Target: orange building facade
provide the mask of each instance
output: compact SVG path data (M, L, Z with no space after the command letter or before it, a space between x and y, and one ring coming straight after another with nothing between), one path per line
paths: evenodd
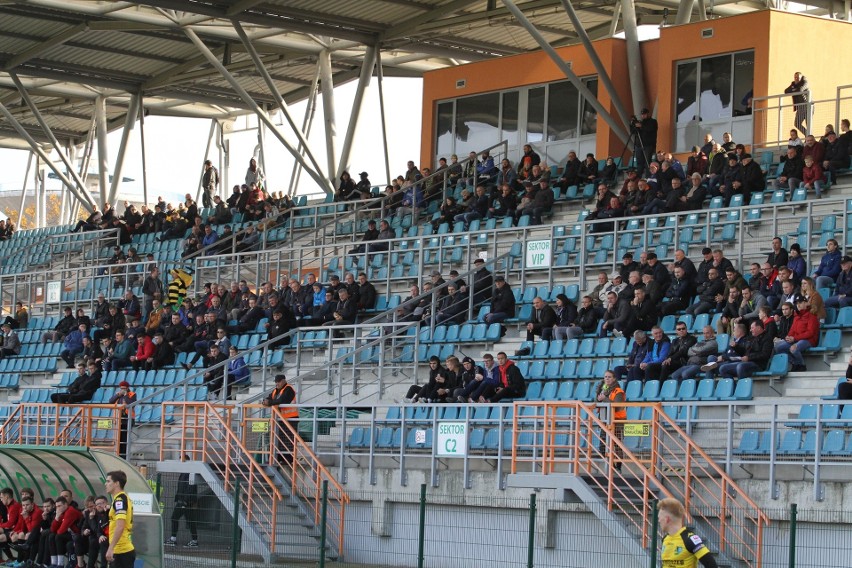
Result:
M852 85L852 23L764 9L741 15L662 28L659 39L641 42L646 102L659 122L657 148L683 154L710 132L719 141L724 132L731 132L735 141L749 145L773 138L775 131L789 132L786 115L780 115L777 126L766 122L762 108L780 101L755 101L759 128L749 110L749 96L764 97L782 93L798 70L808 78L812 102L836 99L839 85ZM540 51L432 71L424 75L423 93L421 164L435 166L438 157L457 153L462 160L469 151L477 151L508 138L510 159L517 159L524 144L529 142L549 165L561 165L570 149L582 156L591 151L597 157L629 155L624 143L579 95L550 57ZM628 114L638 114L640 109L633 109L627 65L626 41L609 37L593 44ZM603 107L620 123L610 95L597 80L597 73L582 44L556 50L597 97ZM817 112L811 130L818 135L823 133L825 117ZM779 103L789 105L790 97L783 97Z

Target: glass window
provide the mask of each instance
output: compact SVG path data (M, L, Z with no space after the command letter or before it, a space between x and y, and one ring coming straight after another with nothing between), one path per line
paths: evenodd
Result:
M499 142L498 120L499 116L499 93L490 93L471 97L456 99L455 141L456 154L467 153L471 151L480 151Z
M723 118L729 118L732 114L731 100L732 94L732 59L730 54L716 57L709 57L701 60L699 111L701 121L711 121Z
M549 84L549 93L547 119L547 141L555 141L577 137L577 129L579 94L578 90L568 81Z
M544 137L545 87L537 87L529 89L528 94L527 129L527 142L532 143L541 142Z
M581 120L581 135L588 135L596 133L597 119L597 112L592 104L588 100L584 99ZM583 81L587 88L596 96L598 92L598 78L593 78L591 79L586 79Z
M698 119L698 111L696 94L698 63L696 62L679 63L677 69L676 108L677 124L683 124Z
M748 51L734 54L734 92L733 96L734 116L738 116L750 114L749 99L753 94L754 70L754 51Z
M502 94L502 134L501 139L507 140L509 146L516 146L518 143L518 125L519 103L519 91L513 91L511 92L506 92Z
M443 156L448 158L453 152L453 134L452 130L453 122L453 101L437 104L436 155L439 157Z

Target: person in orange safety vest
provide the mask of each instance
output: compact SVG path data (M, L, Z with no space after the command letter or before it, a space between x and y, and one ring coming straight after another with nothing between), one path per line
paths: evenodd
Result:
M298 432L298 409L293 403L296 397L296 392L292 385L288 384L285 374L276 374L275 379L275 387L267 397L262 400L262 405L268 407L278 407L283 418L288 421L293 430ZM289 429L277 424L276 432L278 456L277 460L283 465L292 466L293 447L295 442Z

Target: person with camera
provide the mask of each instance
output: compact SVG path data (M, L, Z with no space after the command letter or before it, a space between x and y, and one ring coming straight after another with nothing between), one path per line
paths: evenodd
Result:
M648 167L649 161L649 156L655 151L657 139L658 123L656 119L652 118L648 108L643 108L640 113L640 117L633 116L631 120L631 128L634 134L638 136L639 143L635 149L636 167L640 175L644 175Z
M613 404L626 402L626 394L617 381L615 373L611 370L607 370L604 374L603 380L597 385L595 398L596 402L605 403L613 403L610 407L611 417L609 428L619 440L623 440L623 421L627 420L626 409L622 406L616 406ZM623 455L622 449L616 444L614 444L616 461L614 466L616 470L621 471ZM604 435L601 435L600 448L601 454L605 453L606 439ZM599 416L602 408L598 408ZM606 418L602 415L602 419Z

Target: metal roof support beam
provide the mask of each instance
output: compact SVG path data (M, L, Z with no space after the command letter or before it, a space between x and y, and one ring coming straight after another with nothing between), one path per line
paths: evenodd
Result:
M320 80L326 140L326 147L328 166L328 175L333 186L336 181L333 177L335 173L336 149L336 120L334 106L334 88L331 63L331 52L328 50L323 50L319 56Z
M701 21L707 21L707 15L706 4L705 0L697 0L698 12L700 22Z
M145 129L144 118L145 114L144 101L144 97L140 95L139 98L139 110L140 132L140 144L142 168L143 190L143 203L148 204L147 163L146 156Z
M113 178L109 192L108 201L114 208L116 204L119 188L121 183L123 164L131 133L137 120L139 109L139 95L134 93L131 98L125 118L125 123L113 173Z
M100 200L101 208L107 201L107 190L109 183L109 170L107 133L108 131L106 115L106 97L100 96L96 98L94 105L94 113L96 125L98 153L98 168L99 178Z
M634 0L621 0L622 14L626 43L628 70L633 106L633 114L638 115L641 109L645 107L645 94L643 66L638 35L638 28Z
M310 148L308 141L302 130L298 127L293 118L288 105L279 92L274 81L266 68L242 26L237 20L232 20L233 25L254 64L256 69L263 79L287 122L299 140L299 145L303 150L305 154L311 162L317 173L322 177L322 169ZM325 188L331 190L333 193L333 188ZM327 174L332 176L332 171Z
M77 185L78 190L86 197L90 205L94 205L95 201L86 186L84 182L77 173L72 162L62 150L62 146L57 139L38 108L15 72L9 72L9 75L25 103L28 107L44 133L50 141L65 166L68 170Z
M609 126L613 132L622 142L627 143L628 134L617 122L613 116L602 106L595 95L582 82L569 66L559 55L511 0L502 0L503 3L539 45L546 54L553 60L579 92L595 109L598 114Z
M9 110L4 104L0 103L0 112L23 139L27 141L31 148L40 159L44 161L66 186L68 189L90 213L95 210L92 206L77 190L75 186L56 165L52 162L47 154L18 121L14 117Z
M690 22L695 0L680 0L676 16L675 24L678 25L685 24Z
M29 49L22 52L8 61L6 68L12 69L36 57L52 48L60 45L88 30L88 25L85 23L71 27L56 35Z
M217 119L211 119L211 123L204 155L201 168L201 172L199 178L197 193L195 201L200 202L203 189L202 183L204 172L204 163L206 163L209 158L211 144L215 135L217 126Z
M328 184L301 156L280 131L264 110L260 108L247 91L242 87L237 79L231 74L206 45L192 30L185 28L184 32L201 52L207 57L209 63L218 69L221 74L237 93L240 97L279 140L292 155L301 163L305 170L321 187L327 191Z
M628 125L629 121L629 116L613 83L605 67L601 61L591 41L574 9L571 0L562 0L562 4L568 15L577 33L598 73L599 78L609 95L623 125Z
M382 131L383 147L385 162L386 180L386 184L390 184L391 180L390 175L388 146L386 122L386 117L384 101L383 84L384 73L383 72L381 56L381 50L379 49L376 54L376 62L379 100Z
M609 37L613 36L617 33L619 18L620 20L622 6L620 1L614 5L612 19L610 23L609 33Z
M470 0L452 0L449 2L441 5L430 11L394 25L381 35L383 41L396 39L404 36L409 32L416 30L421 25L454 13L463 8L470 6Z
M19 214L18 219L18 227L20 230L20 222L23 215L24 210L25 206L27 189L27 181L29 177L34 155L31 150L28 154L28 159L24 179L22 190L20 205L18 210ZM63 194L64 197L64 191Z
M349 160L352 146L363 104L364 93L369 86L376 60L377 47L374 45L367 47L365 52L360 75L354 98L347 130L345 134L339 161L336 178L340 178L342 174L349 166Z
M310 91L308 95L302 126L302 130L308 138L311 131L316 110L316 99L318 90L319 74L319 65L317 65L313 79L310 86ZM292 171L287 195L293 197L301 172L301 168L300 164L296 163ZM297 151L302 152L304 147L301 141Z

